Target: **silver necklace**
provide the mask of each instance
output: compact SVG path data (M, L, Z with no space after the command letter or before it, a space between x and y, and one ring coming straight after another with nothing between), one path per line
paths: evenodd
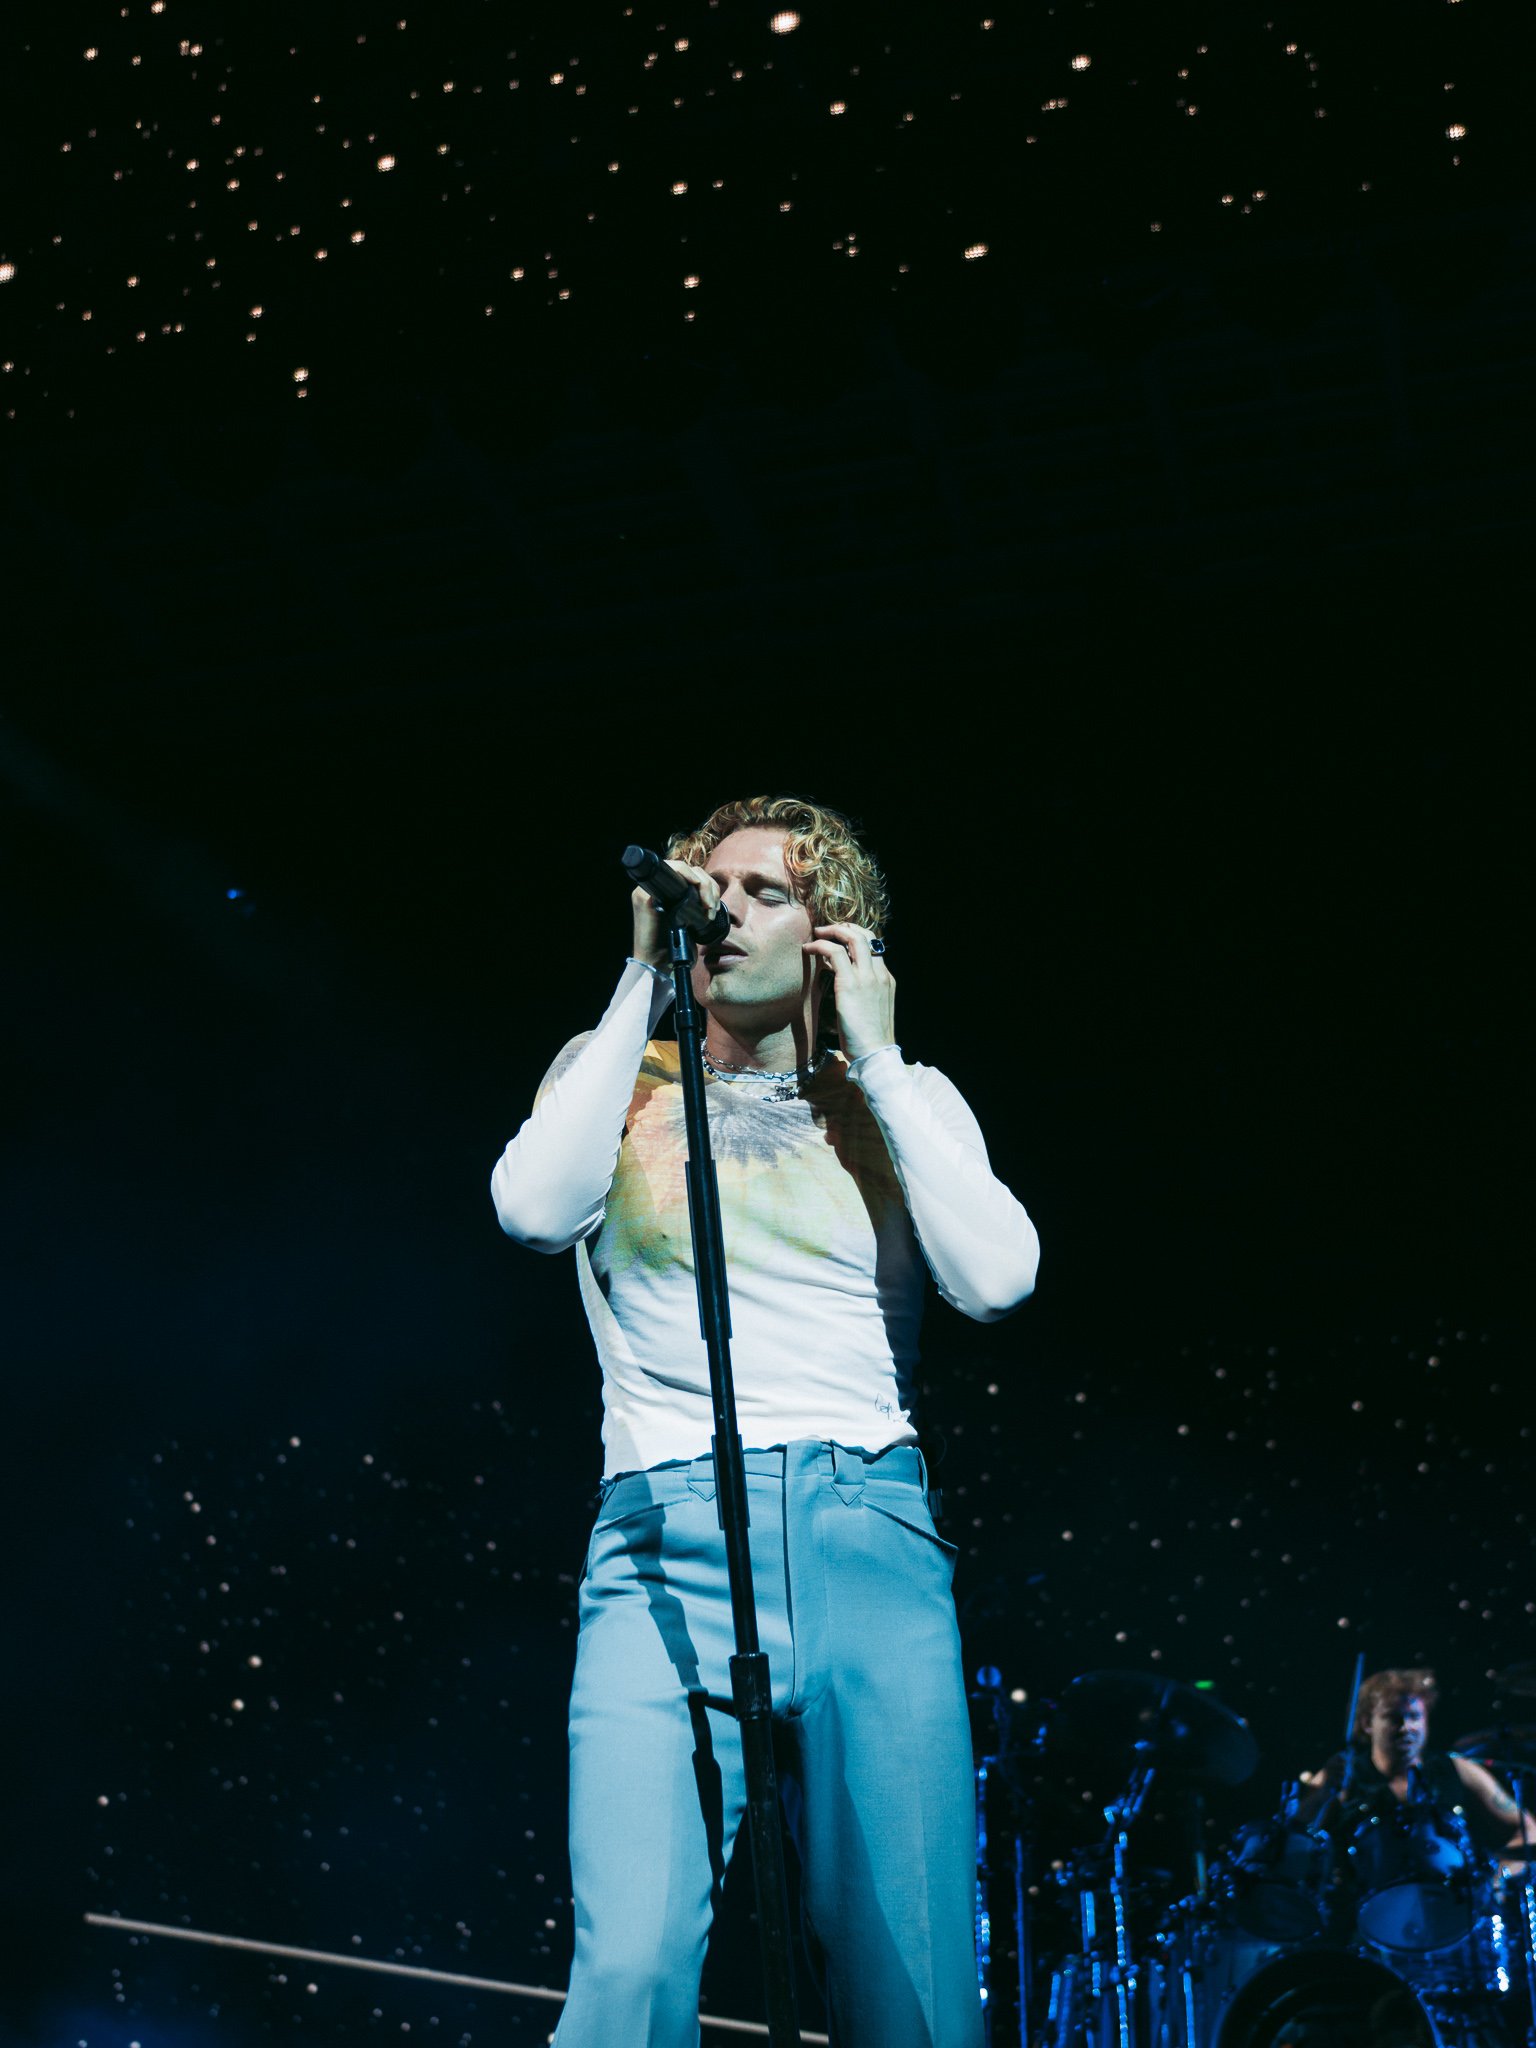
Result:
M823 1048L809 1065L782 1072L774 1072L712 1061L701 1041L700 1058L706 1072L729 1085L741 1080L769 1085L765 1093L756 1098L767 1101L785 1101L799 1098L805 1083L814 1078L826 1062L829 1049Z

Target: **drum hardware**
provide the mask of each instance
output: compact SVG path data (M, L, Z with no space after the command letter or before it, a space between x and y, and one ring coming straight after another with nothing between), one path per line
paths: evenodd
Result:
M1183 2023L1173 2018L1174 1988L1181 2009L1193 2012L1193 1967L1187 1954L1174 1949L1139 1960L1132 1941L1129 1834L1156 1780L1166 1774L1197 1796L1201 1782L1236 1786L1252 1774L1258 1747L1246 1722L1207 1691L1155 1674L1103 1670L1078 1677L1068 1686L1050 1719L1043 1743L1052 1760L1085 1755L1124 1775L1124 1789L1103 1810L1108 1832L1099 1844L1068 1862L1059 1880L1078 1905L1077 1950L1062 1958L1052 1976L1044 2032L1050 2048L1069 2048L1081 2036L1090 2048L1113 2041L1115 2048L1137 2048L1140 2033L1148 2034L1147 2048L1169 2048ZM1196 1849L1194 1913L1206 1887L1203 1851Z
M1346 1848L1356 1893L1356 1918L1362 1939L1371 1947L1395 1954L1419 1955L1459 1946L1469 1938L1476 1915L1475 1853L1461 1808L1442 1809L1422 1800L1394 1802L1391 1808L1368 1813L1355 1829Z
M1138 1997L1144 1990L1143 1977L1132 1948L1129 1917L1129 1831L1142 1810L1156 1776L1156 1765L1138 1760L1122 1793L1102 1809L1108 1830L1100 1842L1067 1862L1057 1880L1077 1900L1079 1949L1065 1957L1052 1977L1044 2037L1056 2048L1067 2048L1081 2034L1087 2048L1114 2041L1115 2048L1138 2048Z
M1175 1902L1152 1937L1154 1948L1159 1951L1157 1987L1159 1992L1154 2048L1193 2048L1199 2037L1199 1993L1203 1986L1210 1948L1211 1921L1203 1899L1197 1895Z
M1454 1876L1465 1911L1458 1938L1431 1946L1385 1946L1371 1940L1369 1905L1392 1895L1378 1891L1358 1899L1346 1862L1343 1887L1330 1886L1335 1912L1325 1911L1304 1939L1284 1939L1251 1918L1245 1927L1233 1914L1244 1898L1239 1874L1254 1859L1254 1844L1274 1845L1295 1819L1294 1788L1288 1786L1274 1821L1239 1835L1214 1861L1211 1898L1183 1900L1167 1914L1155 1940L1178 1995L1168 2001L1158 2048L1285 2048L1286 2042L1310 2038L1366 2043L1386 2039L1410 2048L1536 2048L1536 1995L1528 1960L1536 1949L1536 1884L1502 1875L1494 1859L1476 1857L1464 1832L1451 1827L1428 1848L1416 1825L1405 1830L1404 1843L1427 1859L1399 1866L1404 1883L1432 1888L1444 1883L1444 1871L1427 1858L1451 1853L1465 1860ZM1393 2016L1390 2032L1381 2035L1371 2014Z
M1283 1785L1280 1810L1267 1821L1241 1827L1217 1860L1213 1881L1224 1917L1252 1939L1271 1942L1292 1942L1313 1939L1324 1931L1327 1922L1334 1853L1331 1839L1319 1829L1299 1823L1300 1786L1295 1780Z
M986 1665L976 1673L976 1686L970 1695L976 1753L975 1776L976 1859L975 1920L978 1983L987 2048L994 2048L1014 2032L1005 2019L994 1955L993 1891L1004 1840L998 1791L1012 1791L1021 1824L1012 1832L1010 1847L1012 1919L1016 1945L1017 2042L1027 2048L1029 2016L1033 1998L1032 1933L1028 1888L1033 1859L1033 1800L1026 1794L1019 1799L1013 1742L1013 1721L1000 1670ZM1038 1749L1044 1734L1041 1721L1029 1746Z
M1203 1691L1142 1673L1090 1673L1072 1683L1037 1731L1034 1746L1058 1772L1084 1758L1124 1773L1123 1789L1103 1810L1107 1833L1060 1865L1048 1881L1073 1919L1038 1969L1045 2010L1020 2037L1038 2048L1536 2048L1536 1854L1478 1852L1465 1813L1425 1797L1429 1782L1410 1773L1408 1798L1345 1808L1337 1790L1310 1816L1300 1783L1286 1782L1273 1815L1238 1828L1181 1895L1153 1886L1128 1838L1155 1781L1241 1782L1257 1753L1245 1724ZM1513 1784L1515 1803L1528 1807L1522 1777L1536 1778L1536 1729L1485 1731L1482 1760ZM1353 1722L1363 1664L1356 1661L1343 1778L1358 1785ZM1149 1895L1157 1925L1141 1932ZM1454 1745L1464 1756L1475 1738Z
M1235 1786L1246 1781L1257 1763L1258 1746L1246 1721L1223 1705L1212 1692L1154 1674L1113 1670L1088 1673L1072 1681L1061 1697L1050 1745L1117 1765L1120 1776L1135 1762L1146 1761L1196 1782Z
M1515 1845L1506 1844L1496 1852L1499 1875L1494 1887L1503 1932L1516 1936L1514 1952L1521 1958L1529 2017L1525 2037L1528 2048L1536 2048L1536 1842L1529 1843L1530 1854L1521 1855ZM1490 1729L1457 1741L1453 1746L1456 1753L1471 1756L1507 1778L1513 1800L1522 1813L1528 1812L1532 1776L1536 1774L1536 1727ZM1509 1687L1510 1672L1494 1676ZM1496 1746L1505 1750L1503 1756L1491 1753Z
M1492 1768L1529 1774L1536 1769L1536 1724L1503 1724L1475 1731L1457 1739L1450 1745L1452 1752L1484 1763Z
M1239 1988L1210 2039L1209 2048L1283 2048L1283 2044L1313 2041L1392 2044L1392 2048L1450 2048L1434 2018L1415 1990L1386 1964L1353 1951L1325 1947L1290 1950L1263 1962Z
M1135 1999L1138 1975L1132 1952L1127 1909L1129 1829L1139 1815L1155 1778L1157 1766L1148 1760L1134 1766L1129 1783L1120 1797L1102 1810L1110 1829L1111 1865L1110 1901L1113 1931L1113 1982L1119 2048L1135 2048ZM1149 1740L1144 1746L1149 1753L1155 1747Z
M1536 2048L1536 1853L1523 1858L1519 1879L1504 1878L1505 1888L1513 1881L1517 1895L1527 2009L1526 2048ZM1524 1770L1506 1765L1513 1799L1522 1816L1530 1811L1528 1801L1531 1795L1530 1779ZM1526 1824L1522 1817L1520 1841L1523 1847L1526 1841Z
M1277 1810L1266 1820L1244 1825L1212 1860L1208 1892L1179 1901L1167 1912L1154 1940L1164 1956L1171 1990L1163 2010L1163 2048L1213 2048L1243 1987L1278 1959L1319 1946L1330 1938L1335 1849L1328 1836L1302 1823L1300 1783L1286 1782Z

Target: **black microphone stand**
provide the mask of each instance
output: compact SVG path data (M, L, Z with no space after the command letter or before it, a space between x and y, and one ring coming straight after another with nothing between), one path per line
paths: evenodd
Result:
M693 938L680 921L681 905L667 913L687 1142L686 1177L701 1329L708 1355L714 1418L713 1448L717 1511L724 1538L736 1651L730 1662L733 1696L741 1737L769 2034L773 2048L800 2048L778 1790L772 1744L770 1660L759 1644L748 1532L749 1521L744 1456L736 1416L730 1346L731 1324L717 1181L711 1146L700 1052L703 1024L692 992Z

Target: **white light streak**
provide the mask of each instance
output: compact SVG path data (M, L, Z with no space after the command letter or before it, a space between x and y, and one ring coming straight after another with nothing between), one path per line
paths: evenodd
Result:
M247 1952L487 1991L493 1991L547 2003L564 2004L567 1994L553 1988L483 1978L302 1947L265 1942L180 1927L88 1912L83 1917L87 1924L97 1928L149 1935ZM699 2027L760 2038L769 2037L767 2025L700 2013ZM815 2048L830 2048L828 2035L803 2031L800 2039Z

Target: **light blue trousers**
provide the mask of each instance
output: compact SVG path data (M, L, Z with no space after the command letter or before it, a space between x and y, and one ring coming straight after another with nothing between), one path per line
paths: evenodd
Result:
M920 1452L904 1446L874 1458L808 1439L747 1455L751 1547L761 1643L770 1660L775 1717L793 1776L784 1787L800 1855L806 1935L825 1982L832 2040L841 2048L981 2048L982 2030L974 1951L975 1843L971 1736L951 1583L956 1552L935 1534ZM735 1648L711 1459L620 1476L606 1486L581 1585L579 1641L570 1717L574 1962L557 2048L699 2048L698 1989L708 1933L744 1809L744 1778L727 1661Z

